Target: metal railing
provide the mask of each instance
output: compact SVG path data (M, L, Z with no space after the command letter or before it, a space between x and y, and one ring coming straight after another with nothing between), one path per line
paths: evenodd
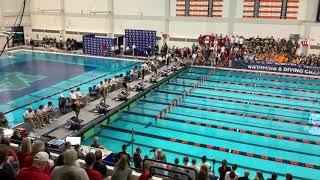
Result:
M172 179L181 180L197 180L198 173L194 168L183 166L165 162L160 161L151 159L144 159L142 162L143 171L145 171L146 168L149 168L150 172L154 175L158 175L158 176ZM174 167L179 169L180 167L181 171L174 170L167 167ZM165 165L167 168L157 166L157 164L161 165ZM167 173L160 173L161 171L165 172L169 172ZM194 177L190 177L192 176L190 174L194 175ZM157 170L160 170L160 172L157 172Z

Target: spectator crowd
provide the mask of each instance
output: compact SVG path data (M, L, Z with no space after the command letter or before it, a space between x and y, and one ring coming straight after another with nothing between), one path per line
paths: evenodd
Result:
M253 37L246 39L242 36L233 36L229 37L215 34L209 35L200 35L197 44L195 43L190 47L179 48L174 45L171 49L164 45L161 49L160 53L168 52L182 58L191 58L194 64L201 65L216 65L222 63L222 66L228 62L236 59L254 62L257 61L266 61L278 63L287 63L299 65L312 66L320 66L320 55L311 54L307 55L299 55L297 52L300 47L298 41L275 38L273 36L264 38L259 37Z
M11 147L11 141L16 141L18 137L4 137L3 131L0 129L0 175L1 179L12 180L51 180L103 180L101 179L121 180L134 179L132 168L134 167L137 171L142 172L138 180L148 180L155 176L160 176L172 177L178 179L187 179L186 176L192 179L205 180L246 180L250 179L250 173L247 169L242 176L237 172L238 166L236 163L229 167L227 160L223 160L217 172L214 171L215 159L213 159L211 164L205 155L198 164L196 158L191 160L186 155L182 160L175 158L173 163L168 163L165 153L160 148L149 151L154 152L154 156L150 159L147 155L142 158L142 151L140 147L137 147L135 152L132 157L127 151L127 145L122 145L122 151L113 156L115 165L111 174L103 159L102 151L97 148L104 148L98 143L98 139L94 137L92 146L98 149L94 152L84 152L80 145L72 146L70 142L66 142L59 148L60 154L54 161L51 156L51 150L48 144L38 140L32 142L29 138L20 138L22 144L17 148ZM277 180L277 174L273 172L270 178L265 178L262 172L258 171L253 177L254 180L263 180L268 179L273 180ZM293 178L291 174L286 174L286 180L292 180ZM84 159L84 165L81 165L79 157ZM148 159L143 163L144 158ZM134 166L130 167L130 163Z

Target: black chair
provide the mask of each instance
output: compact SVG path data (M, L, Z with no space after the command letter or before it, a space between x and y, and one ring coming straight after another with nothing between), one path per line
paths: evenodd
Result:
M92 89L94 88L92 87L90 87L88 88L89 92L89 96L92 97L97 97L98 95L97 91Z

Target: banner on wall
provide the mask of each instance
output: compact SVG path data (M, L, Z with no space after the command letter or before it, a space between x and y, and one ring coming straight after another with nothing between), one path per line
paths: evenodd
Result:
M289 73L296 74L309 75L320 76L320 67L305 66L292 64L281 64L273 62L258 61L256 62L249 62L242 60L237 60L233 61L231 66L232 68L243 69L253 70L260 71L268 71L272 72Z

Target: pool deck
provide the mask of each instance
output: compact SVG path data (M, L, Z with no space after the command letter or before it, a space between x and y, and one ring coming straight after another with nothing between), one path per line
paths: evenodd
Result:
M70 117L76 115L73 111L59 117L54 121L50 124L48 124L42 129L35 129L37 136L49 136L54 137L57 139L62 139L73 134L78 131L71 130L67 130L65 127L67 126L67 121ZM81 109L79 117L81 119L85 121L81 124L85 126L96 120L98 118L104 116L94 112L92 111L94 110L96 105L103 99L101 98L100 98L96 100L92 102L91 102ZM119 90L113 91L107 98L107 103L110 107L109 106L110 111L116 108L121 105L125 101L119 101L113 100L121 90L120 88ZM140 93L138 92L130 91L130 94L129 99L130 99ZM153 85L153 83L148 83L150 82L145 81L145 88L147 88ZM139 82L138 80L130 83L130 86L134 86ZM145 76L146 81L147 80L149 79L151 75L150 74ZM166 79L166 77L160 77L158 80L160 81L164 79ZM170 72L169 75L173 74L175 72ZM167 67L163 67L161 69L165 68ZM139 92L141 93L146 93L144 92ZM170 65L169 68L171 67ZM180 69L182 68L181 66Z

